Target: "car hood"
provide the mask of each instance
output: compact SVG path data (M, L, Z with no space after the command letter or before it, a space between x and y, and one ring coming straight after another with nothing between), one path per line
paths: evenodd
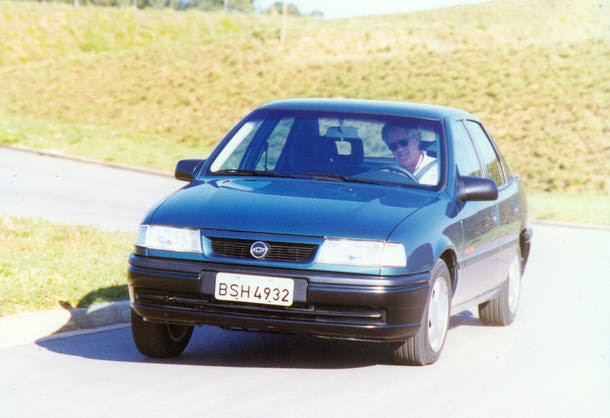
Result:
M433 200L435 195L423 190L352 183L342 183L316 180L243 178L218 179L202 182L196 181L169 196L147 215L142 223L261 233L343 237L385 240L399 223L419 208Z

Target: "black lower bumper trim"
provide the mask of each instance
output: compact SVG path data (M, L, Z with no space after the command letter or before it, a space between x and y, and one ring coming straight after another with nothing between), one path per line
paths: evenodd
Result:
M136 313L150 321L194 326L199 325L209 325L227 329L247 331L279 333L304 336L380 342L401 341L419 330L420 323L394 325L396 324L371 325L353 324L344 322L338 323L281 317L254 315L232 310L230 314L215 310L194 311L132 303L132 307Z

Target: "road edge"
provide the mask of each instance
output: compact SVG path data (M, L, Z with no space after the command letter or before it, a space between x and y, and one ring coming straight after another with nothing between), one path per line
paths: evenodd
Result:
M130 300L99 303L85 308L47 310L43 311L21 313L0 318L0 348L4 348L34 343L43 340L60 336L103 328L120 324L126 324L130 322Z
M138 172L155 175L166 177L173 177L175 173L167 171L148 168L99 160L87 157L77 156L69 154L65 154L59 151L37 149L21 145L0 145L1 148L11 149L17 151L30 153L49 157L81 162L94 165Z

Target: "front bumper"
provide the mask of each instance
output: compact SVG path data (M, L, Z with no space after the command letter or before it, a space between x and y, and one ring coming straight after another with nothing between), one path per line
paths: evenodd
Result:
M238 330L259 331L344 339L374 341L401 341L414 334L419 329L428 299L430 275L426 273L411 276L386 278L348 274L342 276L335 274L298 270L274 269L235 265L152 258L131 254L128 269L128 280L132 309L147 320L155 322L189 325L209 325ZM219 272L291 277L295 282L296 296L293 305L289 307L262 305L220 301L214 298L215 276Z

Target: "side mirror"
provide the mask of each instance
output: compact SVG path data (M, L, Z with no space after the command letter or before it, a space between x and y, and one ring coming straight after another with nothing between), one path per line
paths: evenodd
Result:
M202 159L185 159L177 162L174 175L177 180L187 181L191 182L194 178L195 174L203 164L206 161Z
M460 176L457 180L457 198L461 201L492 201L498 199L498 189L496 183L492 180L488 178L465 176Z

